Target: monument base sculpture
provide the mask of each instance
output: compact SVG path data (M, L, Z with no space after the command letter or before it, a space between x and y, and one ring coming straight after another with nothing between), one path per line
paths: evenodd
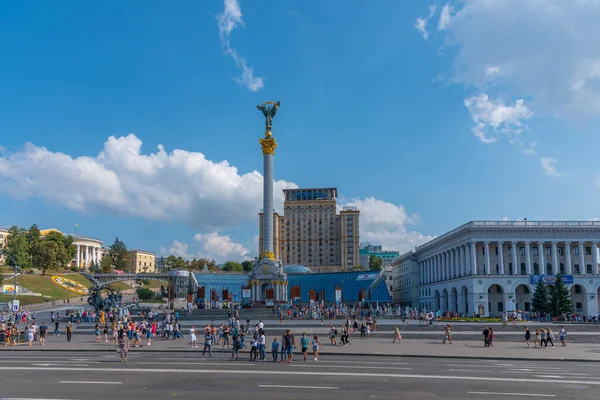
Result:
M258 305L273 306L278 303L283 303L288 301L287 275L284 271L280 262L267 257L263 257L254 264L252 271L249 275L249 280L251 288L251 299L252 303Z

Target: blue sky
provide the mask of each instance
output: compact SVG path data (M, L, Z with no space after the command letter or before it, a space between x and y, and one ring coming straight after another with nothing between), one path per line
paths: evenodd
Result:
M13 2L0 4L0 226L36 224L72 232L77 221L80 233L112 242L117 235L131 247L192 257L207 256L223 261L255 255L258 213L261 206L261 152L257 140L264 131L264 119L255 106L266 100L282 101L272 129L279 143L275 160L276 187L336 186L344 202L361 208L361 239L403 251L472 219L584 220L599 217L600 164L597 159L600 95L599 4L506 0L442 2L410 1L266 1L224 1L132 2L102 1L76 2Z

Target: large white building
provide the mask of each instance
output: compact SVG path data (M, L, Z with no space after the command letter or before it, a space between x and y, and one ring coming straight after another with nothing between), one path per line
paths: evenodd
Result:
M429 310L454 311L467 314L498 315L504 311L522 310L526 312L531 310L530 296L538 279L544 279L560 273L570 290L575 312L580 315L597 315L599 311L600 281L598 262L598 244L600 240L600 221L471 221L424 244L398 258L394 264L393 283L393 301L407 306Z

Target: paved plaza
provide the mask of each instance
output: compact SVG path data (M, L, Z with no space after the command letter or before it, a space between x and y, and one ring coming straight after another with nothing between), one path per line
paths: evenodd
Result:
M24 352L0 352L0 362L3 379L1 399L85 399L89 400L135 398L142 396L146 399L187 398L219 399L228 398L261 399L312 399L329 397L352 399L436 398L452 399L511 398L521 396L531 396L535 398L596 399L600 383L600 363L485 360L384 358L371 356L321 356L318 362L310 361L305 363L298 359L291 364L267 362L229 361L229 354L215 354L211 357L200 358L197 352L182 353L132 351L127 363L120 362L117 353L100 351L80 352L75 351L55 352L37 350Z

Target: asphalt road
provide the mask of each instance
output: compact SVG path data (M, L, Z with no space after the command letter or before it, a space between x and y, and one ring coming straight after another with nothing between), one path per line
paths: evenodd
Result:
M246 354L241 361L230 361L230 356L222 354L201 358L198 350L190 350L189 354L131 352L128 363L119 362L117 353L68 352L62 353L37 351L0 353L0 399L36 399L97 400L132 398L140 396L148 400L178 397L187 399L199 397L213 399L233 398L256 399L319 399L329 397L349 399L439 398L450 399L474 399L489 398L502 399L527 398L597 399L600 388L600 363L539 362L430 359L389 359L378 357L322 356L317 363L311 359L305 363L297 356L292 364L265 362L248 363Z

